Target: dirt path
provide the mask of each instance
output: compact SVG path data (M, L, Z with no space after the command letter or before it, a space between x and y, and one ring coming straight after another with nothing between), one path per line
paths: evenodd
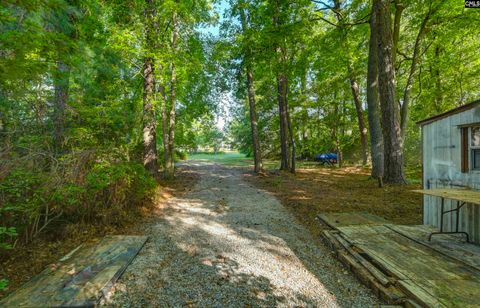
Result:
M165 214L157 224L146 227L150 240L116 285L116 291L109 304L114 306L131 307L342 307L371 307L378 303L377 299L337 262L327 249L318 243L273 196L242 180L241 170L205 162L191 162L183 166L201 174L196 186L182 197L172 199Z

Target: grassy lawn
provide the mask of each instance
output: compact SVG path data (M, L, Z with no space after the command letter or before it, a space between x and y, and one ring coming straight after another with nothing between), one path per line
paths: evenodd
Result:
M253 167L253 158L241 153L231 151L233 152L228 152L216 154L212 153L202 153L189 155L189 160L194 160L209 161L235 167ZM421 184L421 167L417 166L406 168L406 174L409 184ZM321 165L317 162L309 161L297 161L297 169L307 169L338 170L338 168L332 167L326 167ZM273 171L279 168L279 162L275 160L269 160L264 159L263 164L266 171ZM359 168L364 171L367 169Z
M272 193L304 224L310 229L313 234L318 235L321 229L315 218L321 212L340 212L363 211L383 217L395 223L404 224L420 224L422 215L421 200L421 195L412 192L412 190L420 188L421 169L417 167L407 168L406 173L410 185L402 186L387 186L379 188L376 180L370 178L370 169L357 166L348 166L340 168L322 166L315 162L309 162L301 161L297 162L297 172L294 176L288 172L277 172L280 162L273 160L264 160L264 166L267 172L261 176L254 176L252 170L253 162L251 158L237 152L218 154L193 154L188 159L210 161L230 166L245 168L244 177L255 185Z
M253 159L245 156L247 155L236 152L227 152L225 153L221 153L217 154L211 153L205 153L193 154L189 155L189 160L209 161L226 165L230 166L241 167L246 167L253 166Z

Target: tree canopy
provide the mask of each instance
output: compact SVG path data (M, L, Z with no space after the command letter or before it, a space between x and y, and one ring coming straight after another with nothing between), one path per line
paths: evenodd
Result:
M333 0L254 1L250 0L32 0L6 1L0 5L0 221L0 238L18 236L24 242L30 241L60 217L72 220L102 219L101 209L112 207L127 208L149 196L156 185L174 177L175 161L188 153L206 149L217 151L225 144L255 157L255 172L263 172L262 158L280 160L279 168L295 172L296 159L312 159L317 153L338 153L340 164L373 164L372 176L384 178L387 183L400 184L405 181L404 167L420 165L420 134L416 121L477 99L480 94L476 79L480 74L480 60L477 54L480 47L480 11L466 8L458 0L393 0L353 1ZM233 100L223 128L216 123L225 108L225 96Z

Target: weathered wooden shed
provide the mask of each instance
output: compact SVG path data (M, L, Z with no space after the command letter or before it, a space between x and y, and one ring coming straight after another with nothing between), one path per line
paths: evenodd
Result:
M423 162L423 183L424 189L443 188L467 188L480 190L480 100L478 100L430 118L418 122L422 130ZM459 219L459 229L469 233L473 242L480 243L480 206L468 204L460 210ZM424 195L423 218L423 224L439 227L441 214L439 198ZM445 214L443 226L446 231L453 231L457 215L453 211L450 216ZM446 209L453 209L456 205L451 201L445 201Z

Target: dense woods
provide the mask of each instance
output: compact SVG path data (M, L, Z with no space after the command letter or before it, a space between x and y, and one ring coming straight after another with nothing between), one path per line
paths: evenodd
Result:
M262 172L264 159L279 160L279 169L295 173L297 160L311 159L318 153L338 153L339 165L358 164L371 167L371 175L389 184L406 184L405 168L416 168L420 163L420 135L415 121L479 98L480 90L475 81L480 73L479 10L465 9L462 1L364 0L296 0L292 1L212 0L77 0L6 1L0 5L0 248L3 253L16 245L27 245L41 233L58 231L70 223L116 224L133 208L151 198L155 189L175 176L175 161L201 149L217 149L226 144L254 157L254 172ZM223 131L215 124L225 108L230 108Z
M256 124L263 157L278 157L282 152L282 166L288 166L289 149L296 148L297 159L312 159L315 154L333 152L347 163L371 164L373 177L383 177L386 183L402 183L406 181L404 167L414 168L420 164L420 134L415 122L427 116L470 102L478 97L478 90L473 83L465 82L469 77L478 75L480 65L474 55L479 46L477 23L479 16L478 11L465 9L461 1L333 1L297 1L279 4L274 1L233 1L230 6L236 8L225 22L224 31L234 47L231 67L239 72L250 71L254 81L253 90L249 85L248 92L256 92ZM250 105L246 105L247 91L243 87L245 77L238 72L234 89L238 99L246 103L238 108L229 128L236 146L247 152L255 152L248 128ZM240 7L247 13L249 22L248 27L240 26ZM274 19L279 12L282 18ZM285 111L283 101L289 106ZM241 66L248 58L248 65Z

